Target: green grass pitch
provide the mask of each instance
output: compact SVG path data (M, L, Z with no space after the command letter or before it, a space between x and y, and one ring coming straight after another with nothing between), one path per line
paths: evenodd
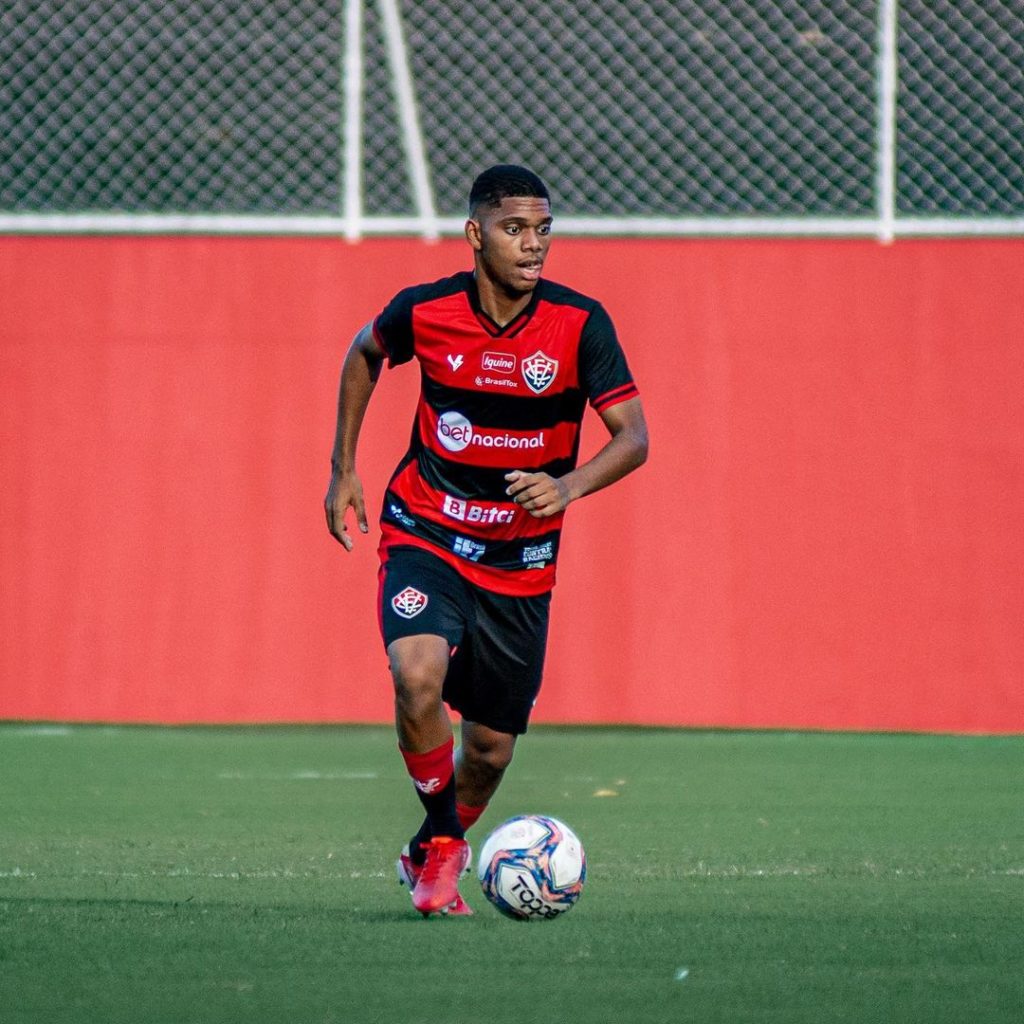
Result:
M423 920L394 880L394 856L418 820L418 807L388 728L66 728L15 724L0 725L0 1016L4 1024L263 1024L523 1024L535 1020L585 1024L904 1022L1017 1022L1024 1018L1024 738L534 728L522 742L503 789L469 839L478 847L489 828L517 812L546 812L562 818L580 834L588 853L589 879L579 904L562 920L529 924L509 921L488 907L472 877L463 886L473 918Z

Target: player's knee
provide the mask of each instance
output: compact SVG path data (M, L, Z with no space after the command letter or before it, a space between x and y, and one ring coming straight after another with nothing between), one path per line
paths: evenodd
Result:
M476 741L463 745L463 755L470 763L475 770L497 775L502 774L511 762L513 757L515 742L514 737L493 738L485 742Z
M444 678L427 665L414 664L402 667L393 673L396 696L399 700L410 702L432 701L440 698Z

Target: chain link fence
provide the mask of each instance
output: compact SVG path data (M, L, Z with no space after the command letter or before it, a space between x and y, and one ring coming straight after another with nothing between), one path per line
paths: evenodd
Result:
M879 208L880 104L880 3L849 0L595 0L583 6L566 0L477 0L401 0L400 59L386 25L386 2L361 1L362 39L346 38L346 0L180 0L142 3L123 0L17 0L0 4L0 212L36 214L90 212L340 216L346 204L346 147L359 144L359 208L365 218L417 215L408 135L396 96L396 58L411 72L430 196L439 216L460 217L469 181L491 162L525 162L548 180L560 217L790 217L871 218ZM904 0L898 7L893 188L896 217L1024 217L1024 7L1019 0ZM346 64L354 42L362 58L360 135L346 135Z

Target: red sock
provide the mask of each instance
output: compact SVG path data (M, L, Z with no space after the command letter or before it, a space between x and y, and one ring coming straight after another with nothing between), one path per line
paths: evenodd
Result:
M399 748L412 781L420 793L428 796L439 792L445 788L453 776L454 768L453 756L454 746L453 738L449 737L445 743L425 753L415 753Z
M467 831L479 819L486 809L487 805L473 806L456 802L456 813L464 831Z

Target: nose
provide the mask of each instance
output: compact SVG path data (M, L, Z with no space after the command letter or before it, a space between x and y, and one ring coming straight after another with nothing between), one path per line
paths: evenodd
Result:
M522 246L525 251L535 252L540 251L543 247L543 238L536 229L528 228L523 231L521 236L522 242Z

